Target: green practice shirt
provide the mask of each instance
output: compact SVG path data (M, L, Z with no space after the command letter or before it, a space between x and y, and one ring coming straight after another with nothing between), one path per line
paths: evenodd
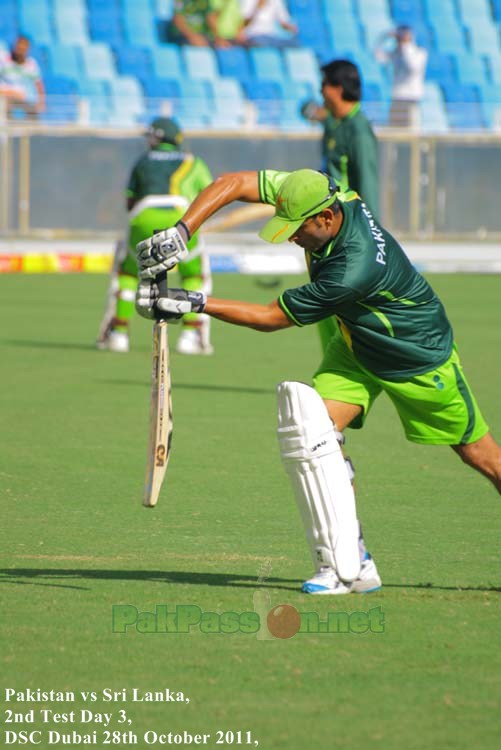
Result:
M289 319L298 326L312 324L333 315L337 317L343 337L362 366L382 379L393 381L404 381L416 375L431 371L447 361L452 352L453 332L442 304L429 284L413 266L396 240L375 221L365 204L352 192L341 194L339 200L344 219L338 235L318 251L306 254L311 282L285 291L277 301ZM258 173L261 201L275 205L277 190L289 173L267 170Z
M355 191L359 194L375 217L379 217L378 151L378 147L376 137L369 122L361 110L358 102L346 118L338 119L329 114L324 124L323 151L328 171L344 191L350 189Z
M190 154L179 150L176 146L169 144L162 144L146 153L138 160L131 173L127 189L127 196L133 198L136 202L149 195L181 195L191 202L197 196L199 192L212 182L212 176L207 166L203 160Z

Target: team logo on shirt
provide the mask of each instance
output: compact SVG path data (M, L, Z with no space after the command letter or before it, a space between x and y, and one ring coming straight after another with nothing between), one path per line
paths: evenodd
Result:
M376 262L386 266L386 249L385 240L381 230L376 223L372 215L364 203L362 203L362 210L368 221L371 233L373 237L378 250L376 257Z

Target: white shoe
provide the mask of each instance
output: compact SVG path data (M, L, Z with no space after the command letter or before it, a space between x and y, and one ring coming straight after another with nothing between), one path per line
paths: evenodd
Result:
M125 353L129 352L129 337L127 333L115 330L111 330L102 348L105 348L112 352L119 353Z
M200 330L193 328L187 328L181 332L176 345L175 351L180 354L191 355L209 355L213 353L213 347L209 344L203 344L202 337Z
M369 554L362 564L359 577L350 583L346 583L340 580L335 570L330 567L323 567L310 579L304 583L301 590L305 593L320 595L334 595L354 593L368 593L380 589L382 585L376 566L371 556Z

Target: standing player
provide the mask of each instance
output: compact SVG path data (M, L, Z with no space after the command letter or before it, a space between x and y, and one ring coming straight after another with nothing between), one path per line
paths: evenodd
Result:
M379 211L378 144L373 129L361 109L361 82L358 68L350 61L339 59L322 66L322 92L325 108L304 107L305 116L309 113L310 119L323 119L324 132L322 142L323 158L326 172L332 176L343 191L350 189L357 192L371 212L374 218L378 219ZM324 352L335 327L335 321L328 318L319 323L318 328Z
M352 192L340 193L332 179L308 169L289 173L268 170L223 175L200 194L176 228L160 233L140 246L139 262L141 278L137 300L138 310L146 317L176 318L188 310L205 313L226 322L266 332L311 324L335 314L338 323L323 359L313 377L313 387L293 382L281 383L278 388L279 439L283 462L291 478L316 570L312 578L304 583L302 591L315 594L341 594L374 590L381 582L373 560L368 556L358 529L350 470L341 453L342 432L346 427L361 428L376 398L385 391L396 408L408 439L419 444L449 444L464 462L486 476L501 493L501 449L493 439L464 376L445 309L427 281L412 266L399 244L373 217L366 205ZM273 244L289 240L304 248L311 282L286 291L268 305L213 298L176 288L161 296L153 279L176 261L177 249L170 238L173 234L185 240L217 210L235 199L276 205L275 214L259 235Z
M148 237L159 227L174 226L184 213L189 204L212 180L209 169L203 160L181 150L182 134L174 120L167 118L159 118L153 121L147 133L150 149L136 163L130 176L127 193L127 202L129 225L128 248L121 260L119 255L116 274L116 307L102 331L97 343L97 348L126 353L129 349L129 325L134 312L134 301L137 284L137 265L135 248L138 242ZM211 292L211 279L209 263L200 237L195 232L187 246L191 254L187 260L179 264L178 269L184 287L193 291ZM201 317L188 313L182 320L183 329L177 341L176 351L183 354L211 354L213 350L210 343L210 319L206 316Z

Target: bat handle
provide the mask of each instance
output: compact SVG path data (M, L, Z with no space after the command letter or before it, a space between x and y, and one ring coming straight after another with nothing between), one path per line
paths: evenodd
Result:
M162 273L157 276L156 281L158 287L161 294L164 295L166 294L168 286L167 279L167 271L163 271Z
M167 271L163 271L162 273L157 276L156 281L159 291L161 295L166 295L168 286L167 279ZM155 229L153 233L155 234L162 230Z

